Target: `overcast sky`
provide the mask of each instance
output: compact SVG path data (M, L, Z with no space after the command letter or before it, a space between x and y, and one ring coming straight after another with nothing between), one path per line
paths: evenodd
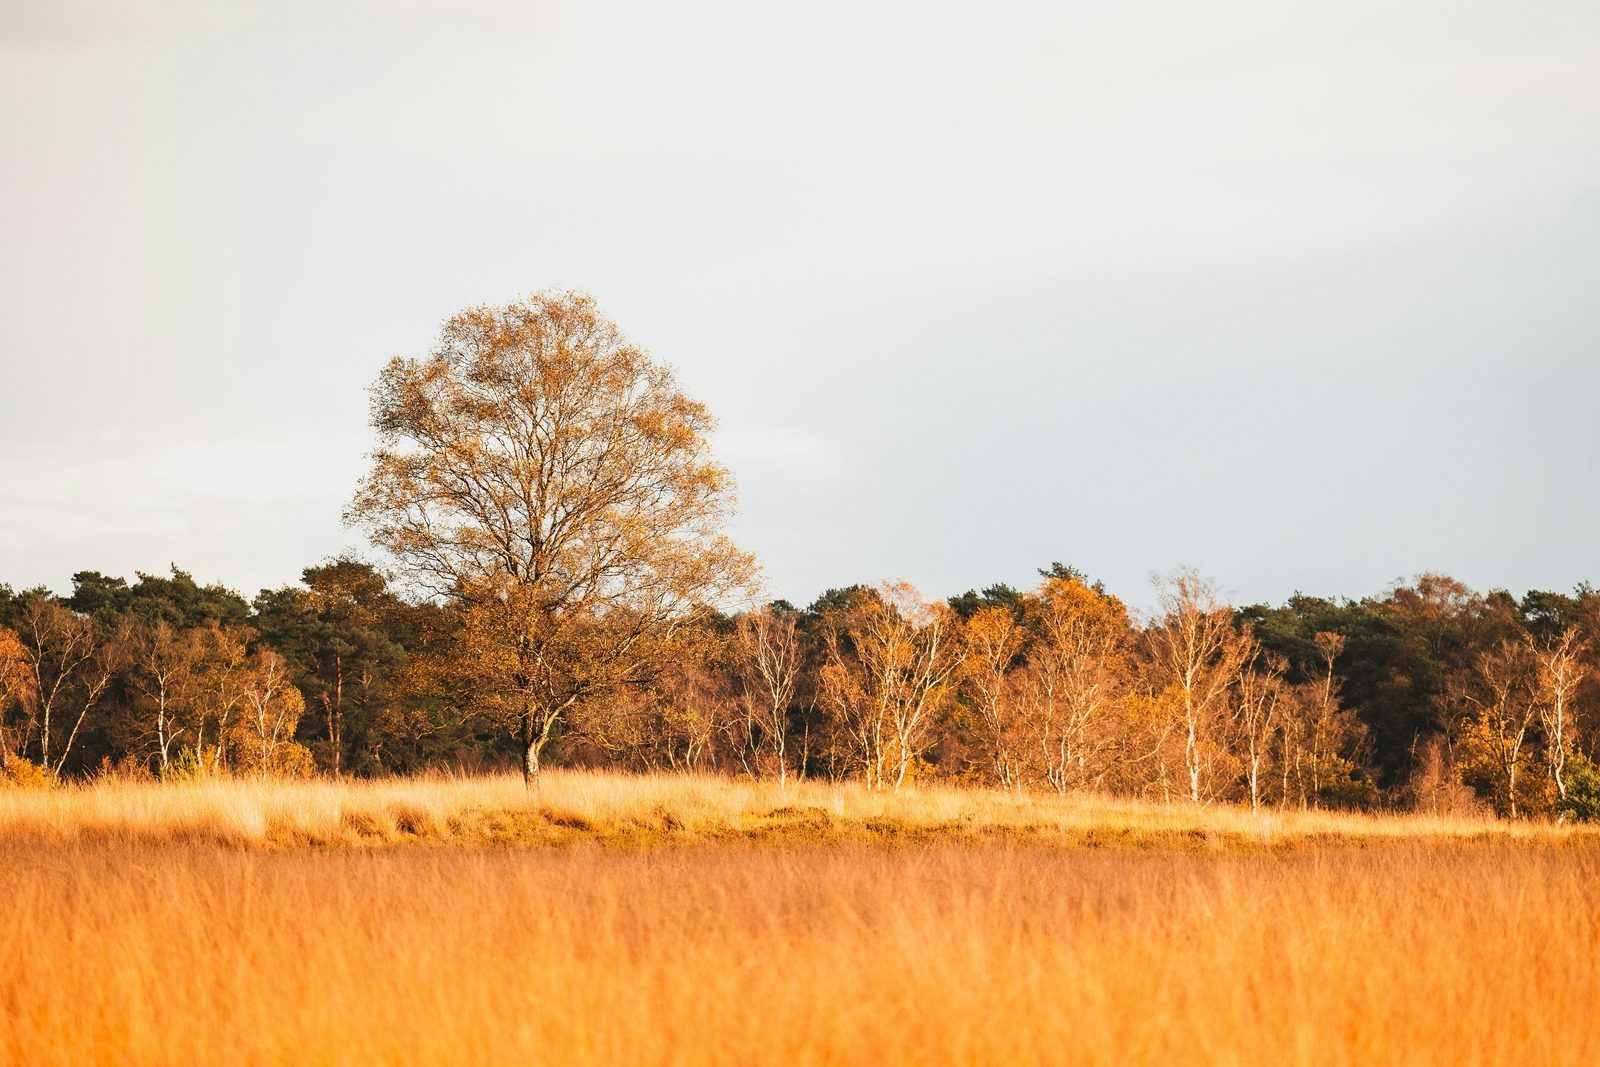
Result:
M1024 586L1052 559L1072 563L1142 605L1151 572L1194 564L1246 601L1308 593L1361 595L1423 570L1444 570L1476 586L1568 588L1600 570L1600 7L1593 0L904 4L264 3L0 2L0 286L0 581L67 588L73 570L162 571L171 563L252 592L361 542L338 521L368 448L365 389L389 356L423 354L453 311L557 286L583 288L720 416L719 448L741 482L740 540L764 561L772 593L804 602L829 585L903 577L940 596L1001 580Z

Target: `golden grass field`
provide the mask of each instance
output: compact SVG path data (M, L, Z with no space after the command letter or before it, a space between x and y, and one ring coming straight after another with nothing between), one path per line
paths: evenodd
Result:
M1458 820L1278 813L930 789L881 796L846 787L551 773L532 795L511 777L291 784L95 785L0 796L0 1063L1099 1064L1559 1064L1593 1062L1600 1053L1600 836L1571 828Z

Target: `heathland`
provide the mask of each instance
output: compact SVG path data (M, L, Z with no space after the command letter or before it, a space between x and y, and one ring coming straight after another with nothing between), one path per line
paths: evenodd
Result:
M336 782L115 783L0 792L0 1063L225 1063L496 1062L653 1064L838 1063L1575 1063L1600 1054L1600 909L1600 836L1586 828L1465 818L1342 814L913 787L892 794L846 785L547 772L532 792L515 777Z
M71 593L0 587L0 1063L1014 1064L1577 1063L1596 1058L1600 786L1600 590L1479 592L1438 574L1370 596L1237 606L1194 570L1159 579L1154 612L1140 613L1075 566L1051 564L1029 589L1003 584L933 600L901 580L826 589L806 608L769 598L754 556L731 541L734 477L713 455L712 414L580 293L553 291L452 316L429 354L390 361L371 390L375 449L345 513L378 557L330 559L253 598L188 576L73 574ZM848 517L810 516L819 535L848 533Z

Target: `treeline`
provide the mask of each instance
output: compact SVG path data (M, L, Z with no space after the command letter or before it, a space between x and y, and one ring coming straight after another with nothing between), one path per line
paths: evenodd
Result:
M170 577L76 574L70 596L0 587L0 745L7 780L45 781L100 772L157 776L383 774L447 765L472 769L517 763L531 787L545 762L770 776L852 777L886 790L917 780L1301 807L1459 809L1489 806L1507 816L1598 817L1600 592L1480 594L1439 575L1356 601L1295 597L1283 606L1230 607L1202 577L1184 571L1162 581L1156 614L1143 619L1078 571L1056 563L1030 591L999 585L937 601L896 583L830 590L804 609L780 602L730 615L713 606L750 602L759 586L757 560L730 540L735 480L712 452L713 415L580 292L548 291L505 306L467 308L447 321L431 354L390 360L370 391L376 448L344 514L392 567L398 588L365 563L342 559L305 570L301 584L245 597L174 570Z
M1000 584L937 602L895 583L830 590L804 609L780 601L736 614L693 611L634 648L629 671L577 700L552 722L548 758L566 764L759 776L854 778L881 789L930 779L1010 789L1095 790L1157 798L1300 807L1495 811L1506 816L1599 817L1600 590L1482 594L1437 574L1358 600L1295 596L1281 606L1229 607L1202 577L1180 572L1161 583L1157 613L1143 620L1081 573L1057 563L1028 591ZM127 581L88 570L75 575L70 596L0 586L0 745L11 782L107 773L175 778L211 775L378 775L439 767L515 767L521 751L510 709L463 667L475 627L470 610L446 597L402 598L371 565L344 559L305 570L302 582L247 598L179 571Z

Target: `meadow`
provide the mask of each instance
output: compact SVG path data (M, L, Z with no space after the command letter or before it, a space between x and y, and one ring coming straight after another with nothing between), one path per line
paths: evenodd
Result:
M1600 1054L1600 838L1586 829L1465 819L1282 812L945 789L871 793L855 786L550 773L532 793L515 778L163 785L109 782L0 796L0 1063L263 1063L839 1064L952 1063L1525 1064L1586 1062Z

